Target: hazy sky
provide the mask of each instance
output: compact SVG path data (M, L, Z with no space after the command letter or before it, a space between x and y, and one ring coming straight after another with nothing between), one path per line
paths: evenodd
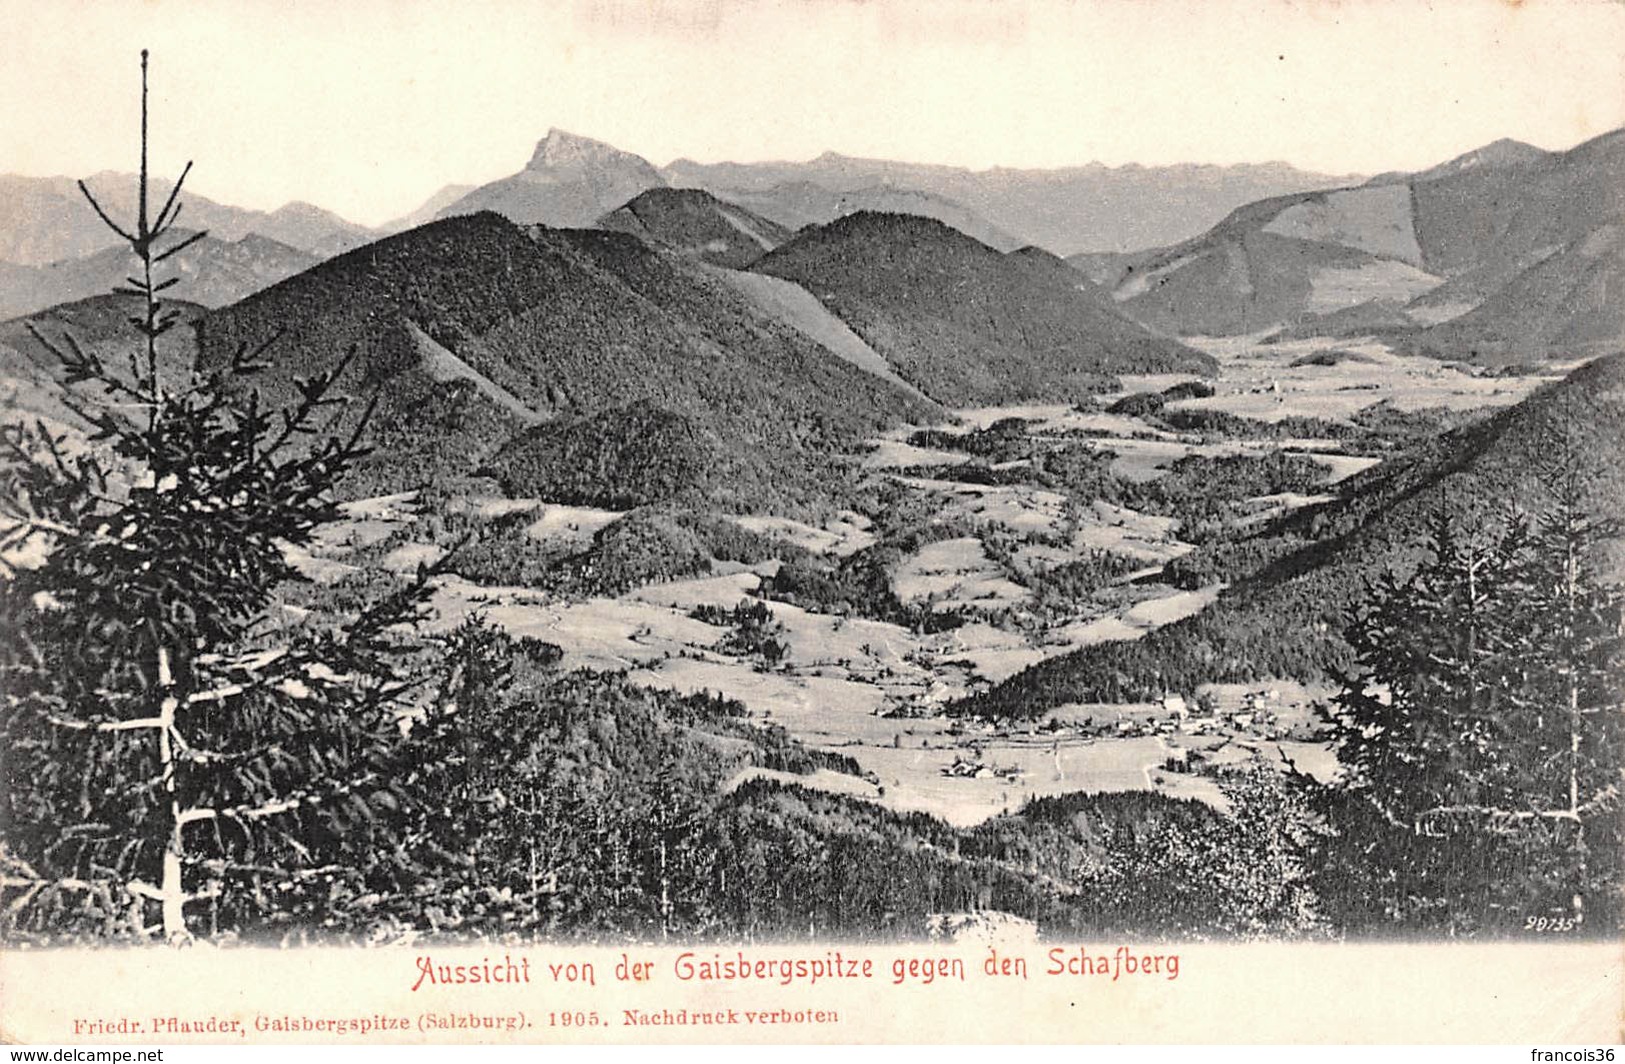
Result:
M0 0L0 24L9 28L0 63L0 172L77 175L135 167L138 48L153 49L154 168L171 173L193 157L195 192L261 209L302 198L371 224L411 209L444 184L482 182L519 170L549 126L597 137L662 164L682 155L703 160L811 157L825 151L978 167L1284 160L1305 168L1340 173L1422 168L1504 135L1559 149L1625 123L1625 4L1612 0L1254 0L996 3L991 0L635 0L414 2L410 0Z

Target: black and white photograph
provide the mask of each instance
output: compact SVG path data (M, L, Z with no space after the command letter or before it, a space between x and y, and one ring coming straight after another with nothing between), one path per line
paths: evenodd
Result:
M759 945L992 943L1046 957L1080 942L1138 943L1159 959L1182 943L1605 945L1625 933L1625 4L1558 0L913 3L909 0L245 3L0 0L12 38L0 82L0 951L371 948L686 947L704 959Z

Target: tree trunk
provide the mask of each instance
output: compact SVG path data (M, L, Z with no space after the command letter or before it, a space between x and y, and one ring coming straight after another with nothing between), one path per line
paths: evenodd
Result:
M661 917L661 939L668 938L671 928L672 906L670 896L670 882L667 863L668 857L666 840L662 838L659 843L659 877L660 897L659 902Z
M187 937L184 912L185 894L182 863L184 846L175 778L175 760L171 734L178 702L173 693L173 679L167 649L159 648L158 679L162 697L159 733L159 749L163 783L168 801L170 830L164 853L160 891L163 931L166 940L173 941Z
M1578 626L1576 618L1579 593L1579 551L1575 539L1573 517L1567 515L1565 573L1565 592L1567 609L1564 634L1569 660L1566 664L1566 686L1570 731L1569 788L1569 810L1575 819L1575 844L1579 856L1578 869L1580 886L1571 896L1571 907L1576 925L1582 924L1584 917L1584 892L1588 869L1584 841L1584 825L1580 818L1580 791L1581 715L1579 703L1579 673L1581 664L1575 643Z

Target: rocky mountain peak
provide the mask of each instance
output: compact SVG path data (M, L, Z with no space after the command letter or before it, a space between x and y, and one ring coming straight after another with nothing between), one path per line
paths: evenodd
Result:
M587 166L622 163L629 161L643 162L638 157L622 151L606 143L551 127L547 134L537 145L527 169L577 168Z

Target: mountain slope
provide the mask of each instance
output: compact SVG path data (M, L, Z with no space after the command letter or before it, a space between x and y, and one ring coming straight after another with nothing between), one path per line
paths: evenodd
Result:
M207 235L164 264L165 273L179 282L164 294L169 297L211 307L229 304L317 264L319 257L253 232L231 242ZM0 280L0 318L13 317L101 294L125 283L134 262L128 246L117 246L76 259L39 266L7 268ZM162 245L170 248L192 234L174 229Z
M379 227L380 235L394 234L419 226L433 220L445 209L475 190L475 185L455 184L442 187L412 211L388 221Z
M1024 240L1004 230L955 200L924 191L887 185L875 185L846 190L834 189L809 181L791 181L759 189L728 189L718 194L727 201L739 204L794 231L809 225L823 225L850 214L865 211L906 214L935 219L997 250L1011 250L1023 245Z
M663 187L666 183L648 161L603 143L551 128L523 170L509 177L474 189L437 212L439 219L491 210L517 223L569 227L588 226L649 188Z
M1506 290L1500 301L1506 309L1488 314L1508 326L1533 289L1550 292L1556 264L1508 289L1515 279L1562 253L1557 262L1572 261L1597 228L1625 221L1625 131L1616 131L1565 152L1549 153L1511 142L1499 142L1418 174L1364 186L1268 199L1237 210L1205 235L1172 247L1124 257L1080 256L1074 264L1109 287L1130 315L1178 335L1237 334L1299 324L1314 317L1336 320L1338 312L1367 303L1396 304L1418 328L1437 327ZM1426 344L1448 357L1469 357L1485 337L1473 329L1435 329ZM1548 321L1529 330L1500 328L1494 345L1504 353L1536 347L1564 331ZM1625 312L1625 306L1613 302L1598 312Z
M67 178L32 178L0 174L0 260L20 265L44 265L64 260L78 259L120 244L89 208L75 182ZM184 193L180 225L188 230L206 230L216 239L233 243L252 233L267 236L320 259L360 246L375 237L375 232L308 204L291 203L271 213L225 205L189 192ZM101 204L116 219L134 218L136 176L103 171L85 180ZM170 182L156 178L153 185L167 190Z
M1416 231L1430 271L1454 278L1473 268L1480 272L1478 291L1485 296L1542 255L1576 239L1599 224L1625 220L1625 130L1616 130L1571 149L1508 165L1451 169L1441 178L1418 175L1411 183L1415 207Z
M698 418L667 410L646 399L590 415L562 418L536 427L510 441L487 465L511 495L544 498L562 503L624 510L665 500L689 492L708 499L742 491L760 493L761 485L741 485L736 478L757 472L754 463L735 461L728 445Z
M809 181L783 182L763 189L737 188L715 189L703 185L674 182L672 188L700 188L711 192L726 202L732 203L770 220L792 232L809 225L823 225L840 216L839 206L842 194Z
M310 204L296 201L289 203L250 223L249 233L266 237L297 249L305 250L320 260L364 245L377 237L378 233L366 227L349 222L332 212Z
M1035 399L1058 402L1109 388L1114 373L1177 370L1212 372L1212 360L1173 341L1152 335L1091 294L1080 277L1075 284L1060 280L1053 271L998 252L937 221L910 216L862 212L807 231L755 263L753 271L795 282L809 291L885 359L896 373L937 401L950 405L990 404Z
M641 401L692 420L722 442L712 461L734 463L738 487L719 506L814 507L839 488L834 452L900 420L934 413L895 387L846 363L768 316L710 276L710 267L661 254L624 233L521 228L489 212L437 221L339 257L199 322L200 359L209 364L283 329L273 353L277 370L263 386L286 394L290 379L329 365L336 355L353 348L356 355L343 383L352 394L377 391L381 403L371 437L377 448L361 491L410 486L449 472L469 472L490 459L515 435L542 420L568 417L620 433L635 421L603 416ZM445 382L447 357L468 370ZM735 484L720 474L706 483Z
M1315 679L1348 664L1348 648L1340 636L1368 583L1388 571L1408 572L1419 558L1419 539L1431 516L1446 511L1466 530L1485 526L1504 516L1510 503L1532 510L1546 505L1550 462L1565 446L1592 473L1590 508L1607 519L1625 518L1625 356L1613 355L1590 362L1514 407L1440 437L1346 481L1339 501L1289 515L1273 533L1309 537L1314 541L1225 590L1210 608L1133 642L1100 644L1035 666L961 705L969 713L1035 715L1064 702L1136 700L1178 690L1188 694L1205 682L1246 682L1268 678Z
M802 334L829 352L867 372L881 377L925 402L930 401L895 373L885 359L805 289L790 281L768 275L736 270L717 269L716 278L750 300L763 313Z
M1240 209L1202 237L1177 246L1120 260L1114 276L1098 258L1085 260L1130 315L1157 328L1180 335L1226 335L1252 332L1294 322L1306 314L1325 314L1374 299L1407 302L1439 285L1444 280L1421 269L1422 254L1411 234L1409 195L1405 186L1395 185L1312 193L1269 200Z
M638 237L653 246L693 256L719 266L742 268L790 238L790 232L784 227L740 207L719 200L703 190L656 188L647 190L598 220L597 228L622 232Z
M833 214L829 220L862 211L906 214L935 219L979 242L1000 251L1011 251L1027 243L1024 239L1006 231L971 209L952 199L928 192L886 185L876 185L840 193L836 200Z
M1064 255L1084 250L1123 251L1166 245L1197 235L1239 206L1273 195L1350 184L1357 178L1303 172L1281 163L1221 167L1196 165L1108 167L1098 164L1049 170L996 168L979 172L957 167L903 163L826 153L811 161L703 164L679 159L661 171L672 186L705 188L793 227L833 220L809 214L798 223L774 213L761 197L774 187L812 186L840 194L875 187L914 191L949 201L1013 237L1007 246L973 231L968 234L1004 251L1032 243ZM868 209L897 210L899 206L870 201Z
M31 328L64 349L68 335L87 353L99 357L107 368L127 380L126 368L130 354L142 349L143 340L129 321L143 307L139 297L105 293L0 322L0 370L6 418L43 416L60 427L83 433L91 427L69 404L110 398L90 384L66 386L63 363L34 336ZM166 308L180 314L178 327L161 337L158 345L160 378L173 383L191 372L195 354L191 330L186 326L207 312L205 307L177 299L164 301Z
M1426 329L1407 341L1407 346L1432 354L1494 364L1552 356L1561 357L1625 348L1625 224L1605 224L1569 243L1511 278L1472 310Z
M1551 161L1551 153L1529 144L1507 138L1503 138L1411 176L1414 180L1425 181L1435 180L1474 170L1503 169Z

